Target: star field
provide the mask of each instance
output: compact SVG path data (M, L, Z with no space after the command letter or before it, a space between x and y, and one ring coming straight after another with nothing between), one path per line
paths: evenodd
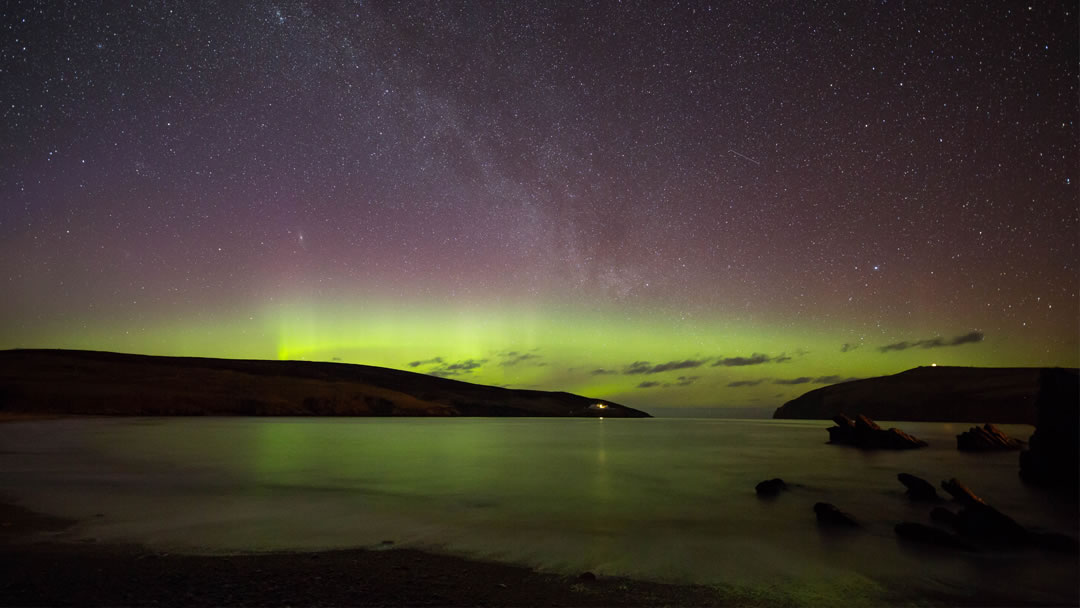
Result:
M1079 365L1078 247L1078 23L1076 6L1058 3L923 6L909 3L500 2L440 3L359 2L83 3L15 1L0 9L0 282L0 348L57 347L208 356L333 360L388 366L489 384L573 391L645 408L774 407L816 384L901 371L916 365Z

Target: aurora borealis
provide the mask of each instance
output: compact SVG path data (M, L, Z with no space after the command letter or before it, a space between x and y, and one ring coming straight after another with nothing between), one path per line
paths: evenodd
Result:
M806 390L843 379L894 373L919 365L1080 365L1080 276L1078 272L1078 22L1075 4L768 3L538 2L399 3L347 2L106 3L10 2L2 10L0 122L0 348L78 348L154 354L340 361L385 366L482 383L575 392L662 414L773 408Z

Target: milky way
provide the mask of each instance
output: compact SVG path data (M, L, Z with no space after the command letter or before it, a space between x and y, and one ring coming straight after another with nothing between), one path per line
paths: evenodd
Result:
M381 365L483 383L578 392L660 412L693 407L773 407L813 386L927 365L1078 365L1078 19L1071 3L959 3L947 7L904 3L793 3L517 2L416 3L362 2L87 3L11 2L2 11L0 177L0 348L57 347L184 355L325 360Z

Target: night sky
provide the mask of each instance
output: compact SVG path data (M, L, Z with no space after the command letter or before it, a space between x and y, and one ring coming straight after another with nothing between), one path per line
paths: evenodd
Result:
M386 366L488 384L570 391L663 413L772 409L808 389L845 379L893 373L919 365L1079 365L1078 20L1075 2L819 2L202 2L68 3L57 1L5 3L0 34L0 348L59 347L160 354L339 361Z

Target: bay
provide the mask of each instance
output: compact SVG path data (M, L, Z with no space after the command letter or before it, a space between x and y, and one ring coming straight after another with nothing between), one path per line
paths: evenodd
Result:
M994 593L1045 603L1075 603L1076 558L1025 549L970 555L909 545L896 539L892 527L899 521L929 522L929 505L909 502L895 476L904 471L937 483L956 476L996 507L1031 528L1076 534L1077 506L1020 483L1015 452L973 454L956 451L954 437L971 423L889 423L931 443L927 449L898 452L871 452L825 444L827 421L680 419L123 418L20 422L0 425L0 487L7 498L31 509L82 521L69 536L111 542L137 542L160 550L200 553L378 547L384 542L572 574L583 570L655 580L731 586L761 598L806 605L872 603L894 595ZM859 532L838 533L818 527L811 507L818 501L834 503L864 524ZM793 486L774 500L760 500L754 484L776 476ZM1032 426L1001 426L1009 435L1027 439Z

